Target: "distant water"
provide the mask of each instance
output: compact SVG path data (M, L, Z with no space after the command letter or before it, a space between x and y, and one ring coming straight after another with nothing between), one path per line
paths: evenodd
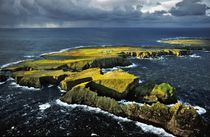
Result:
M169 134L160 129L125 119L116 117L112 115L96 109L74 105L67 106L59 104L57 99L63 94L58 87L50 87L39 90L31 88L17 86L12 78L4 83L0 83L0 135L97 135L118 136L122 135L145 136L169 136ZM189 37L194 38L210 38L210 29L199 29L155 28L108 28L101 29L85 28L81 29L75 28L73 29L0 29L0 66L12 62L21 60L37 58L41 54L48 52L60 51L60 50L82 46L124 45L143 46L154 46L162 45L156 41L165 38ZM146 59L142 60L132 59L133 67L124 67L123 69L140 77L141 82L153 81L158 82L169 82L177 88L177 93L179 100L192 105L202 107L201 112L207 111L203 116L209 125L210 125L210 75L210 52L196 51L191 56L179 57L173 57L169 56L152 59Z

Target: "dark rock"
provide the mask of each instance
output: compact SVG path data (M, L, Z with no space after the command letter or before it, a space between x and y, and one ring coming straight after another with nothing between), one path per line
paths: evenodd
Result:
M0 74L0 82L3 82L7 80L9 78L3 74Z

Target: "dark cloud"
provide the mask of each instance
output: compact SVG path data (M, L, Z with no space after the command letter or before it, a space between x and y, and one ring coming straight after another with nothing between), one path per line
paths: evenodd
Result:
M171 14L175 16L199 16L197 15L201 16L205 16L206 14L206 10L208 9L207 5L201 3L201 0L183 0L183 1L176 4L176 7L172 8L170 11Z
M0 0L0 27L48 27L45 25L57 25L63 27L78 27L82 26L87 27L114 26L135 26L139 27L144 26L171 26L178 25L180 26L194 22L195 19L189 16L194 15L198 16L194 24L202 26L202 23L209 25L210 23L209 18L206 14L207 6L204 4L197 3L201 0L184 0L181 2L176 4L176 6L169 11L162 10L156 11L153 13L143 13L142 10L144 4L138 0ZM167 16L169 12L174 16ZM181 16L186 16L189 18L183 18ZM156 4L160 4L160 2Z

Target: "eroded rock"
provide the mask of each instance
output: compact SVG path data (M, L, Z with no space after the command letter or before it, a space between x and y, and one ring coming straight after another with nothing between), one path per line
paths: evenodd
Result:
M173 87L168 83L162 83L158 85L153 83L148 83L150 82L146 83L145 83L138 86L132 91L130 93L129 92L130 98L137 99L141 99L146 102L149 103L161 102L165 104L170 104L175 103L177 102L176 93L176 89Z
M92 81L93 80L93 76L94 77L97 75L101 75L101 73L102 73L100 68L94 68L90 69L84 70L80 72L74 72L63 80L63 81L60 82L60 85L61 89L65 90L66 91L70 90L75 86L81 83L88 82Z
M73 103L84 104L95 107L98 107L109 112L119 116L127 117L131 119L156 125L164 128L168 131L172 132L174 135L186 137L197 136L202 135L203 131L204 128L205 130L205 125L202 119L198 114L195 109L189 106L185 106L182 104L178 103L170 107L158 102L154 104L150 105L145 104L143 105L139 105L134 103L128 104L119 104L116 100L109 97L101 96L100 96L95 92L88 89L86 84L82 86L77 86L73 88L69 91L62 97L61 96L61 100L67 103Z
M30 71L20 71L13 73L13 76L17 82L19 84L23 86L33 87L37 88L41 88L42 86L46 86L51 84L52 85L56 85L60 83L64 78L71 74L71 72L65 72L62 70L58 70L52 71L54 70L49 71L45 70L34 70Z
M110 97L117 99L121 99L126 97L128 92L129 91L133 89L138 83L139 80L138 77L135 76L126 72L121 70L116 70L118 71L109 72L102 75L97 75L93 77L93 82L92 80L89 84L90 89L95 91L99 93L98 94Z

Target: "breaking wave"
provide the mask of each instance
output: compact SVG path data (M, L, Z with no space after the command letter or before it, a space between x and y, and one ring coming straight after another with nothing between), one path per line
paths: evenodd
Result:
M49 52L41 54L40 56L48 55L58 53L60 53L74 49L78 49L88 47L104 47L113 46L111 45L96 45L84 46L80 45L82 46L74 46L76 47L62 49L58 51Z
M34 58L36 56L31 55L28 55L24 56L24 58Z
M139 66L137 64L133 63L131 65L127 66L118 66L111 68L102 68L102 72L107 73L105 72L110 72L116 70L126 68L133 68Z
M39 105L39 110L43 111L42 112L46 109L50 108L52 106L48 103L44 103L46 104Z
M26 61L30 60L32 59L28 59L26 60L21 60L14 62L8 63L1 66L0 68L3 68L13 65Z
M117 116L106 111L102 110L99 108L91 107L86 105L72 104L68 104L64 102L60 101L62 100L57 99L56 102L57 104L61 106L73 108L77 108L77 107L81 108L86 111L97 113L100 113L113 117L113 118L123 122L135 122L135 125L141 128L144 132L148 132L156 134L159 136L164 137L175 137L172 134L168 133L162 128L157 127L143 123L135 121L133 121L127 118L122 118L124 117Z
M194 54L190 55L189 56L189 57L194 58L201 58L201 56Z
M21 88L27 90L40 90L40 88L29 87L27 86L22 86L16 83L16 82L12 82L11 81L10 86L18 88Z
M205 108L201 107L196 105L197 106L194 106L187 102L181 101L183 100L178 100L178 102L182 103L187 106L191 106L196 110L199 115L202 115L206 113L207 112Z

